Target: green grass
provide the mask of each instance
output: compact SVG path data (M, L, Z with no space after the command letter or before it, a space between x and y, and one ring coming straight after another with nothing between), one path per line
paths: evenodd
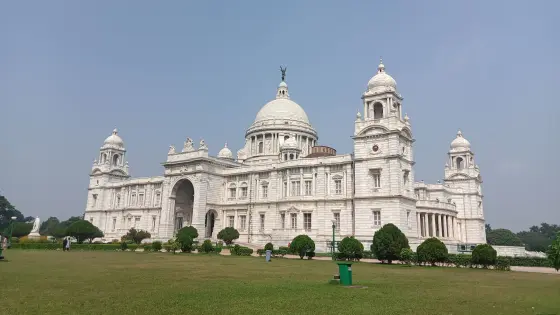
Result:
M464 269L392 266L358 263L353 266L354 285L368 286L368 289L350 289L326 284L335 271L335 264L329 261L316 261L285 259L276 259L267 264L264 258L185 254L117 252L74 252L9 250L5 252L9 262L0 262L0 314L214 314L427 314L560 314L560 275Z

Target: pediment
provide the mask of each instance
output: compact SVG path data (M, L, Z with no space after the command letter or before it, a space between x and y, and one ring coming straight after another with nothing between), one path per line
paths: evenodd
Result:
M371 127L367 127L358 134L358 136L371 136L384 134L388 132L389 130L384 127L380 126L369 126Z
M407 127L403 127L401 130L403 136L408 137L406 138L412 139L412 131Z
M469 179L470 177L466 174L460 173L456 173L458 174L454 174L449 177L449 179Z
M101 170L97 168L98 169L95 169L92 171L92 175L97 175L102 173L102 172Z
M126 176L126 173L124 171L120 170L113 170L109 173L112 175Z

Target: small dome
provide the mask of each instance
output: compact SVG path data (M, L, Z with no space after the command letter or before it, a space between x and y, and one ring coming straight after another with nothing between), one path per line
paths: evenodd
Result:
M224 148L221 149L218 154L218 158L229 159L233 159L233 154L232 152L228 147L226 142Z
M104 143L103 148L112 148L123 149L124 147L124 143L122 139L118 134L118 133L117 129L114 129L112 133L109 137L105 139Z
M385 71L385 67L381 59L379 66L377 74L370 79L368 83L368 91L380 91L387 90L396 91L396 81L389 75Z
M461 131L459 130L456 137L451 143L451 149L454 150L458 151L459 150L470 150L470 142L464 138Z
M299 150L298 145L295 139L295 137L290 137L286 140L285 140L281 147L281 150Z

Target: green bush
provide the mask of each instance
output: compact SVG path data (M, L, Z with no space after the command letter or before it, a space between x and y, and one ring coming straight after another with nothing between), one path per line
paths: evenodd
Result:
M152 245L149 243L144 243L142 246L144 252L150 252L152 249Z
M223 229L217 234L218 239L222 240L228 245L232 244L233 241L239 238L239 233L235 228L231 227L227 227Z
M394 259L398 261L400 253L403 248L409 248L408 240L401 230L393 224L390 223L385 225L374 234L371 250L374 254L376 258L380 260L384 263L386 260L390 265Z
M433 237L426 240L418 246L417 250L418 260L421 263L429 263L434 266L438 263L444 263L447 259L448 252L447 248L443 242L441 242L438 238Z
M263 256L265 253L266 252L265 249L257 249L257 252L256 252L259 256Z
M127 247L128 249L128 244L125 242L121 242L120 244L120 248L122 251L126 251Z
M127 240L137 244L141 244L142 240L151 238L151 234L149 232L142 230L136 230L135 228L131 228L127 233L127 234L122 237L122 240Z
M279 250L284 250L288 253L290 252L290 248L287 246L281 246L280 245Z
M510 271L511 269L511 260L509 257L505 257L499 256L501 257L497 257L495 265L495 269L497 270L504 271Z
M253 249L245 247L239 246L240 245L235 245L231 250L230 248L230 253L231 255L240 256L251 256L253 252Z
M214 251L214 248L211 240L205 240L199 247L198 251L200 252L198 253L210 253Z
M558 272L560 269L560 232L557 232L555 238L552 243L549 247L547 251L547 257L550 263L554 269Z
M417 255L409 248L403 248L401 251L399 259L402 263L409 265L411 265L411 262L413 262L414 258Z
M486 233L487 243L492 245L505 246L523 246L523 243L519 237L508 229L492 229Z
M483 268L487 269L489 265L493 265L496 263L497 253L495 249L491 245L487 244L481 244L476 246L472 253L472 265L481 265Z
M136 251L138 247L138 245L136 244L128 244L128 249L131 251Z
M197 229L191 226L186 226L188 227L184 227L177 231L177 232L176 236L178 240L182 239L187 236L189 236L193 242L199 235Z
M66 231L66 235L69 236L75 237L78 243L80 244L87 240L93 240L94 238L103 237L103 233L95 226L90 222L86 220L80 220L76 221L69 226Z
M161 251L162 247L162 242L158 241L154 241L152 244L152 249L154 252L158 252Z
M363 244L352 236L353 237L345 237L338 245L339 256L337 254L337 258L341 260L358 261L363 258L364 247Z
M199 235L191 230L192 229L186 229L191 227L187 227L179 230L177 234L177 238L176 242L177 242L182 252L184 252L191 253L194 248L192 235Z
M162 246L165 251L167 252L171 252L172 248L172 245L168 244L163 244Z
M73 243L70 247L71 251L113 251L121 250L120 244L77 244ZM12 249L38 250L53 250L62 249L62 243L18 243L16 244L12 244Z
M364 251L363 254L363 258L366 259L375 259L375 256L372 251Z
M289 252L285 249L279 249L277 250L273 250L272 253L273 257L283 257Z
M315 252L313 251L309 251L305 253L307 254L306 255L309 260L311 260L314 256L315 258Z
M305 235L299 235L294 238L290 244L290 251L293 253L297 253L300 257L300 259L303 259L306 255L307 252L314 251L315 249L315 244L314 242L309 236Z
M452 265L458 268L464 268L471 267L471 261L472 263L471 255L463 254L448 254L448 257L446 261L449 265Z
M266 244L264 248L265 252L267 250L271 250L271 252L274 248L273 249L273 244L269 242L269 243Z

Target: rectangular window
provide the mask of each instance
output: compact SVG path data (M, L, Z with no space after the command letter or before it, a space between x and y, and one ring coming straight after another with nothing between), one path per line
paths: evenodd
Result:
M409 172L407 169L405 172L404 170L403 177L403 181L405 185L408 184L409 180Z
M132 227L132 218L129 217L128 220L128 226L131 227Z
M139 194L139 206L143 206L144 204L144 194Z
M236 197L236 188L229 188L229 198L231 199L235 199Z
M373 211L373 225L377 227L377 226L381 226L381 215L380 211Z
M299 196L300 194L301 188L300 183L302 182L298 181L292 181L291 184L291 196Z
M290 213L291 223L291 229L297 229L297 215L296 213L292 213L291 215Z
M136 194L132 194L131 203L132 206L136 205Z
M119 208L120 206L121 201L121 197L119 196L117 196L116 207Z
M262 198L267 198L268 196L268 186L264 185L263 187L262 185Z
M410 216L410 210L407 210L407 225L409 229L411 227Z
M340 214L339 212L335 212L334 214L333 212L333 216L335 227L336 230L340 230Z
M338 179L334 181L335 183L335 194L342 194L342 180L340 179Z
M113 218L112 227L112 231L115 231L116 227L116 224L117 218Z
M99 195L95 194L94 194L92 195L93 199L92 204L92 208L95 208L97 203L97 196Z
M265 214L260 214L260 231L264 231L265 227Z
M140 221L140 217L135 217L134 225L135 229L137 227L139 227Z
M234 216L228 216L228 226L230 227L234 227Z
M156 216L153 216L152 219L152 226L151 230L154 231L155 231L156 223Z
M161 195L158 191L156 194L155 201L155 206L159 206L160 205Z
M306 180L305 183L305 195L308 196L312 195L312 181L310 180Z
M281 213L281 228L284 229L285 229L285 213Z
M311 220L311 213L305 213L303 214L304 224L304 228L306 231L310 231L312 227Z
M381 186L381 177L380 170L372 170L373 185L374 188L380 188Z
M283 196L286 197L287 197L287 193L288 189L287 187L287 183L285 180L283 183Z
M239 218L239 228L242 232L243 231L246 229L246 216L244 215L240 215Z
M249 187L241 187L241 197L242 199L246 199L247 198L248 188Z

